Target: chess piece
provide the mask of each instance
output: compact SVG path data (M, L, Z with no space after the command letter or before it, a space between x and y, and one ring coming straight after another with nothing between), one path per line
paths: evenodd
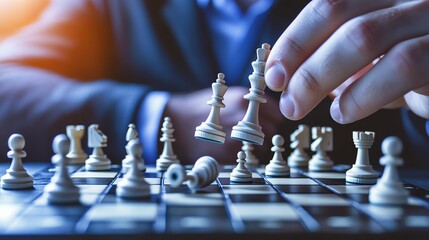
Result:
M122 170L123 172L127 172L128 170L132 165L135 158L130 154L128 150L129 148L128 143L129 145L130 141L135 139L139 140L138 136L138 132L134 124L129 124L127 133L126 134L126 138L127 144L125 148L127 153L125 157L122 161ZM144 160L141 156L137 156L137 164L138 168L141 172L146 170L146 166L145 165Z
M328 127L312 127L312 137L314 140L311 145L311 150L317 152L314 154L309 162L309 171L327 171L331 169L333 165L333 161L329 157L326 152L333 150L333 133L332 128Z
M285 150L286 149L282 147L284 143L284 138L280 135L277 135L273 136L272 141L273 146L270 151L274 152L274 154L272 159L266 167L265 170L265 175L269 176L280 177L284 177L289 175L290 173L290 169L284 160L282 154Z
M370 164L369 158L369 154L368 152L372 145L374 141L375 133L373 132L365 132L353 131L353 140L355 145L358 150L357 151L356 161L353 165L351 169L346 172L346 181L351 183L362 184L376 184L378 176L377 172L375 172Z
M46 195L48 203L58 204L71 203L75 203L79 202L80 195L79 188L75 186L73 182L69 176L66 165L69 160L66 155L69 151L70 145L70 141L65 134L60 134L55 137L53 141L52 147L55 154L52 158L52 162L56 162L57 164L55 174L51 179L51 181L44 189L44 194Z
M384 155L380 159L380 164L385 166L385 168L382 177L378 180L377 184L371 187L369 195L369 200L371 204L388 205L397 205L406 204L408 201L409 192L404 188L403 184L400 179L398 174L397 167L403 164L403 159L398 156L402 153L403 146L400 139L396 137L387 137L382 143L382 151Z
M164 142L163 152L162 153L156 161L156 167L157 171L166 171L168 167L172 164L176 163L180 163L173 151L172 144L175 140L174 136L173 135L174 130L173 125L170 118L165 116L164 121L161 130L163 133L161 138L160 139L161 142Z
M182 165L178 164L173 164L167 169L166 176L170 181L170 187L176 188L180 186L184 182L186 182L189 188L194 191L209 185L215 181L219 174L219 165L215 159L209 156L203 156L196 161L192 170L188 173L186 173L185 169Z
M291 143L290 146L294 150L288 158L288 165L291 167L306 167L308 166L308 162L310 158L309 154L304 150L310 148L310 128L306 125L302 124L298 126L298 129L293 132L290 136Z
M91 124L88 129L88 146L93 148L93 152L85 162L85 170L90 171L107 170L111 169L111 162L103 152L102 149L103 147L107 147L107 136L99 129L97 124Z
M239 151L237 155L237 160L238 164L232 171L230 177L230 181L233 182L244 183L248 182L252 182L252 173L246 168L245 163L246 156L244 152L243 151Z
M83 164L88 157L88 154L85 153L82 146L82 139L84 135L85 130L85 126L83 125L68 125L66 128L66 132L71 142L70 146L70 150L67 156L70 160L68 163L71 164Z
M241 149L246 155L246 161L245 163L246 167L256 167L259 165L259 161L257 158L253 153L254 148L253 144L249 143L250 142L243 141L242 144L243 144Z
M197 128L196 126L195 137L202 140L210 141L215 143L224 144L226 134L223 130L223 128L220 124L220 108L226 108L222 101L225 94L227 90L227 86L225 84L225 79L224 81L225 75L222 73L218 73L218 77L215 83L212 84L212 88L213 92L212 99L207 102L208 105L212 106L210 113L206 121L202 123Z
M116 195L123 198L139 198L146 197L150 196L150 186L145 180L143 175L138 168L138 164L140 160L142 152L142 145L138 139L132 139L127 145L128 151L131 157L131 161L132 165L124 176L122 180L117 184Z
M270 44L263 43L262 48L257 48L257 61L252 62L253 72L249 77L250 83L251 85L250 92L243 97L244 99L249 100L248 108L245 115L241 121L237 125L232 128L231 138L242 141L247 141L259 145L263 144L265 134L262 132L262 128L259 124L259 107L261 103L266 103L267 101L264 97L264 90L266 86L264 75L265 67L265 63L268 57L270 50Z
M14 134L9 137L8 144L10 150L7 154L8 158L11 158L12 160L10 168L6 170L6 174L1 177L1 187L4 189L18 189L29 188L33 187L33 176L29 175L23 166L22 162L22 158L25 158L27 155L23 149L25 146L25 140L23 136L19 134Z

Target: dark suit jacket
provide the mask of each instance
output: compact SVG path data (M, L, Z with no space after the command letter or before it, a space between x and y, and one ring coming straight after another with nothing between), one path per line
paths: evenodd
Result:
M3 43L0 47L0 153L8 151L6 142L9 135L18 131L26 136L29 161L49 161L51 156L50 143L56 134L64 132L66 124L99 124L101 129L109 138L109 147L105 150L116 163L124 156L125 135L128 123L135 122L136 112L148 92L154 90L177 92L186 92L209 87L219 69L213 55L204 18L195 1L171 0L133 1L99 0L54 1L37 22ZM286 138L300 122L315 125L332 125L335 131L334 161L353 163L355 156L355 149L351 139L351 130L377 130L374 156L378 157L381 138L387 135L402 135L399 111L383 111L357 123L346 126L335 124L329 116L327 99L305 119L297 123L285 120L285 126L281 131ZM273 43L308 1L279 1L272 10L262 32L258 33L259 37L254 49L263 42ZM254 52L248 52L248 61L242 64L241 84L248 85L247 75L251 72L250 63L254 57Z

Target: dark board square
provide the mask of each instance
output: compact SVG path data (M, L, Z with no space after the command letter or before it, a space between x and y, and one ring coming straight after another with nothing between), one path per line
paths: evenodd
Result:
M247 232L270 233L280 232L295 233L304 232L306 231L303 225L298 221L286 221L282 220L282 221L266 219L262 219L259 221L246 221L244 222L246 229Z
M90 222L87 229L86 233L95 234L107 234L111 233L118 234L133 234L150 233L154 232L153 222L136 221L120 220L113 220L111 221L100 221Z
M74 184L77 185L109 185L111 182L112 184L113 179L109 178L72 178Z
M326 188L322 186L316 185L277 185L277 188L281 191L285 193L331 193L331 191Z
M275 193L273 194L230 194L229 196L232 202L238 203L251 202L267 203L270 202L285 202L285 201L279 194Z
M264 185L266 184L263 178L254 178L253 177L252 182L242 183L235 182L231 182L229 178L219 178L221 185Z
M324 184L329 185L346 185L346 183L345 179L316 179L318 180Z

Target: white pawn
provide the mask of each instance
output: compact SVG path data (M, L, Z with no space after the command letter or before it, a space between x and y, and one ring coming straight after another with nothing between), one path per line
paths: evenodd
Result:
M52 144L52 147L55 154L52 158L52 162L56 162L57 164L55 174L51 179L51 181L44 189L44 193L46 196L49 203L57 204L68 203L75 203L79 202L80 195L79 188L75 186L73 182L69 176L66 165L69 160L66 155L68 153L70 145L70 141L65 134L60 134L55 137Z
M245 163L246 155L243 151L239 151L237 155L237 160L238 164L232 171L230 177L230 181L233 182L244 183L248 182L252 182L252 173L246 168Z
M306 125L302 124L298 126L298 129L293 132L290 136L291 143L290 146L293 149L295 149L288 158L288 165L291 167L306 167L308 166L308 162L310 158L309 154L304 150L309 148L310 146L310 128Z
M187 182L187 186L194 191L209 185L215 181L219 174L219 165L215 159L209 156L203 156L196 161L194 166L191 171L187 174L185 169L182 165L178 164L173 164L167 169L166 176L170 181L170 187L176 188L180 186L183 182Z
M242 141L250 142L258 145L262 145L264 140L265 135L262 131L262 129L259 123L259 108L261 103L265 103L268 101L264 97L264 91L266 87L265 79L264 74L266 61L270 52L270 44L263 43L261 48L257 49L257 60L252 62L252 66L253 70L252 74L248 77L251 85L250 92L243 97L245 99L249 101L248 107L245 115L242 120L238 122L238 124L233 127L231 133L231 138Z
M132 139L127 145L128 151L132 157L132 166L124 176L122 180L117 184L116 195L123 198L139 198L146 197L150 196L150 185L147 183L138 167L139 158L141 158L142 150L142 146L138 140L139 139Z
M225 75L222 73L218 73L218 77L215 83L212 84L212 90L213 92L212 99L207 102L207 104L212 106L210 113L206 121L202 123L197 128L196 126L195 137L202 140L210 141L215 143L224 144L226 134L223 130L223 128L220 124L220 108L226 108L222 101L225 94L227 90L227 86L225 84L225 79L224 81Z
M373 132L367 132L353 131L353 140L355 145L358 150L357 151L356 161L353 165L351 169L346 172L346 181L351 183L362 184L374 184L377 182L378 174L374 170L370 164L369 157L369 152L368 152L372 145L374 141L375 133Z
M69 164L83 164L88 157L88 154L85 153L82 146L82 139L84 135L85 131L85 126L83 125L68 125L66 128L66 132L71 142L70 146L70 150L67 156L70 159Z
M127 132L126 135L127 146L125 147L127 154L125 157L122 161L122 169L125 173L132 166L134 159L134 157L130 154L128 145L131 141L132 140L137 139L138 141L138 132L134 124L130 123L128 127L129 127ZM137 163L138 168L141 172L146 170L145 162L144 164L144 159L140 156L138 156Z
M328 127L312 127L312 137L314 140L311 145L311 150L317 152L314 154L309 162L309 171L326 171L331 170L333 165L333 161L329 157L326 152L333 150L333 133L332 128Z
M179 163L179 161L173 151L172 144L175 140L174 136L173 135L174 130L173 125L170 118L165 116L164 121L161 130L163 133L161 139L160 137L160 141L165 143L164 144L163 151L159 157L156 161L156 167L157 171L166 171L170 165L175 163Z
M23 166L22 162L22 158L27 156L26 152L22 150L25 146L25 140L23 136L19 134L14 134L9 137L8 144L10 150L6 155L13 160L9 169L7 169L6 174L1 177L1 187L4 189L18 189L29 188L33 187L33 177L27 173Z
M266 167L265 171L265 175L269 176L280 177L288 176L290 173L290 169L284 160L282 154L285 150L286 149L282 147L284 143L284 138L280 135L276 135L272 137L272 142L273 146L270 151L274 152L274 154L272 159Z
M397 205L406 204L408 201L409 192L404 188L403 184L400 179L398 174L397 167L403 164L403 159L398 156L402 153L403 146L400 139L396 137L387 137L382 143L382 151L384 155L380 159L380 164L385 166L385 168L382 177L378 180L377 184L370 188L369 199L370 203L374 204L387 205Z
M93 152L85 162L85 170L90 171L107 170L111 169L111 162L103 152L102 149L103 147L107 147L107 136L99 129L97 124L91 124L88 129L88 146L93 148Z
M245 162L246 167L256 167L259 165L259 161L253 152L254 148L253 144L249 143L250 142L243 141L242 144L243 144L241 149L246 155L246 164Z

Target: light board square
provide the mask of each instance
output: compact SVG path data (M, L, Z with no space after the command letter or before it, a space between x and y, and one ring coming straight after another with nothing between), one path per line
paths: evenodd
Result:
M111 178L113 179L117 174L117 172L89 172L82 171L84 172L77 172L72 174L71 177L72 178Z
M91 221L146 221L151 221L155 220L157 211L157 203L129 203L124 204L106 203L97 205L91 208L86 215Z
M299 205L306 206L344 206L349 205L348 201L342 198L335 194L285 194L285 196L291 200Z
M318 185L316 182L311 179L307 178L267 178L268 181L275 185Z
M369 191L372 186L373 185L333 185L329 187L331 187L337 192L341 194L369 194Z
M160 180L161 182L160 178L145 178L146 182L147 182L151 185L160 185ZM115 185L119 183L121 180L122 182L122 178L117 178L113 183L113 185Z
M268 220L273 221L284 220L291 221L295 220L299 220L299 217L294 208L290 204L284 203L235 203L233 206L235 207L241 217L243 221L249 221L256 220L254 221Z
M224 199L222 194L218 193L198 193L194 194L174 193L167 193L163 195L164 200L168 205L183 206L222 206L224 203Z
M272 194L277 192L273 189L273 188L268 185L226 185L224 186L223 186L225 193L230 194Z
M220 172L218 178L230 178L231 173L229 172ZM252 172L252 178L261 178L261 177L258 173Z
M345 173L329 172L310 172L306 174L308 175L308 176L313 178L320 179L345 179L346 177Z

